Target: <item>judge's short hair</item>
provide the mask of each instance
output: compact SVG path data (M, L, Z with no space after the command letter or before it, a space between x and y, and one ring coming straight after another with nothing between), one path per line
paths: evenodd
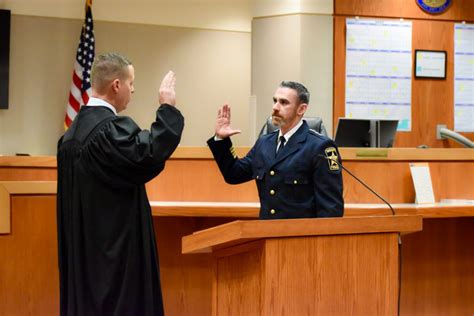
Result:
M98 90L102 90L111 82L116 79L124 79L128 73L128 66L133 64L127 57L120 54L111 52L113 53L106 53L99 55L95 58L92 66L91 75L91 83L94 88Z
M300 103L304 103L309 104L310 94L306 87L300 83L292 81L283 81L280 83L280 87L283 87L292 89L296 91L299 99Z

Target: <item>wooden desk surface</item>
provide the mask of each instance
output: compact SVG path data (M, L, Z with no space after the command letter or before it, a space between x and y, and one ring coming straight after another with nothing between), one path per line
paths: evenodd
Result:
M204 217L217 217L258 218L260 204L251 202L192 202L170 201L150 201L153 216ZM397 215L421 215L425 218L474 217L474 204L466 202L456 202L454 203L439 203L423 205L409 204L391 204ZM347 203L345 206L345 216L370 216L389 215L392 213L386 204L361 204Z
M339 148L343 161L354 160L372 160L397 161L474 161L474 150L466 148L431 148L427 149L407 148ZM0 167L23 167L52 168L56 167L56 156L0 156ZM171 160L176 159L214 159L208 147L178 147L171 157ZM236 152L239 157L245 156L251 147L236 147Z

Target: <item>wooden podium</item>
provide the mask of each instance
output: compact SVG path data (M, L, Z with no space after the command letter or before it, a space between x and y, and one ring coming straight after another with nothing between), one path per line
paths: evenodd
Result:
M212 252L214 259L214 276L212 301L213 315L397 315L398 309L399 266L398 241L398 233L408 233L422 230L422 216L376 216L372 217L352 217L316 219L265 220L236 221L197 232L182 238L182 253Z

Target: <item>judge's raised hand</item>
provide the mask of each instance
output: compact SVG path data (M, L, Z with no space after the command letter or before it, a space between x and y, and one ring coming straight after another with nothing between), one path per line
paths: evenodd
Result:
M221 139L229 137L233 135L241 133L241 130L235 130L230 127L231 119L231 112L230 107L228 104L224 104L220 109L219 107L215 128L215 135Z
M159 103L161 104L165 104L165 103L170 105L175 106L176 102L175 84L176 80L175 75L173 71L169 71L165 76L162 81L159 91Z

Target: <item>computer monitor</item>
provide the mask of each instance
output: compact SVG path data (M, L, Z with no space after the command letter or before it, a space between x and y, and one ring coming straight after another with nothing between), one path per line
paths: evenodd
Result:
M371 147L371 121L368 119L339 118L338 123L336 130L335 140L336 144L340 147Z
M398 124L398 120L372 119L339 118L338 124L336 129L335 142L340 147L392 147L393 145Z
M392 147L394 142L398 124L398 120L390 120L380 119L377 123L378 123L377 130L377 147Z

